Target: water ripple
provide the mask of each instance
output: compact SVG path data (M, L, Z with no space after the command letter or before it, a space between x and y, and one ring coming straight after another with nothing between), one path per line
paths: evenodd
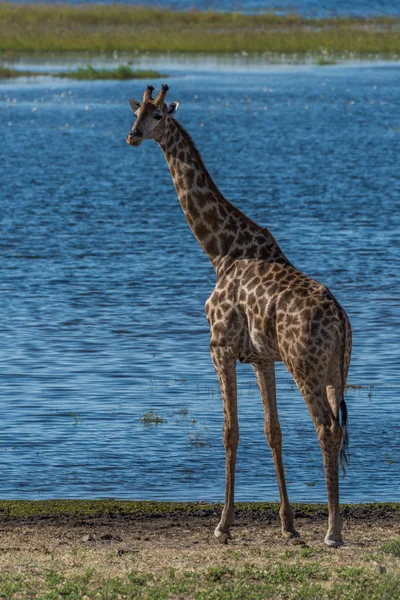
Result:
M164 159L152 142L133 150L124 141L132 122L125 99L142 95L141 82L103 82L96 84L44 81L8 84L0 89L1 176L1 327L0 362L2 421L0 444L3 457L2 498L97 497L221 500L224 493L221 398L208 351L208 331L203 304L213 287L214 273L183 218ZM400 111L398 91L399 65L331 67L251 73L193 73L169 80L173 95L183 102L178 117L193 135L214 178L226 196L257 221L268 226L296 266L328 285L349 313L354 331L354 348L349 382L364 387L347 390L352 462L342 486L342 501L400 500L399 345L399 197ZM277 366L278 400L284 440L284 460L291 500L326 501L320 449L303 400L282 365ZM238 461L237 500L277 500L278 494L272 459L263 434L262 407L250 368L239 367L239 410L241 433ZM144 426L140 417L152 409L166 421L156 426Z

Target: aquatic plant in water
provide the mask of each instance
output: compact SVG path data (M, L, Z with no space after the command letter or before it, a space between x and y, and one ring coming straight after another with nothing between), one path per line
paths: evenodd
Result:
M167 421L156 412L152 409L150 409L150 410L146 412L140 417L140 421L145 425L156 425L167 422Z

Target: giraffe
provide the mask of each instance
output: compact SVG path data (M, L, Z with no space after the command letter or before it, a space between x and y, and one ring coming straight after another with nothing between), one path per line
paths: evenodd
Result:
M130 106L137 118L126 141L137 148L143 140L152 139L157 142L165 156L181 206L191 230L215 268L217 281L214 289L204 305L210 328L210 347L212 359L220 385L224 412L224 429L223 438L226 454L225 504L214 535L224 544L231 537L230 528L234 521L234 487L236 458L239 438L236 372L237 361L252 364L260 391L264 412L264 432L273 457L280 496L280 516L283 536L297 538L293 512L289 502L282 459L282 437L276 403L275 362L282 361L292 376L306 403L316 431L323 457L328 503L328 530L324 540L327 546L336 547L342 544L342 521L339 508L339 464L347 462L347 414L344 391L351 356L351 326L346 313L327 288L298 270L291 264L268 229L258 225L224 198L209 174L191 137L173 116L179 107L179 102L165 103L168 86L163 84L156 98L152 98L153 86L147 86L142 101L129 100Z

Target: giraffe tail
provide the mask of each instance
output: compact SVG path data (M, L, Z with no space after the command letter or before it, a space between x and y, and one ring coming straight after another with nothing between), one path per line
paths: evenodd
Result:
M351 327L346 314L345 315L344 338L342 347L341 366L342 392L342 396L340 406L341 417L340 422L341 435L339 451L339 460L344 476L346 473L346 465L350 463L350 458L348 450L349 440L347 422L348 424L348 417L347 406L344 397L345 387L350 359L348 352L349 347L351 347Z
M350 458L348 450L349 439L347 425L348 416L347 413L347 407L344 398L343 398L340 405L341 419L340 425L341 433L339 452L339 457L340 465L342 469L344 476L346 473L346 465L350 462Z

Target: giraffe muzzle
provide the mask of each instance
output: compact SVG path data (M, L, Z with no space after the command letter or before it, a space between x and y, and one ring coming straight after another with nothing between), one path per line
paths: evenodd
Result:
M126 143L132 146L136 147L140 145L143 140L143 136L141 133L135 132L130 132L126 140Z

